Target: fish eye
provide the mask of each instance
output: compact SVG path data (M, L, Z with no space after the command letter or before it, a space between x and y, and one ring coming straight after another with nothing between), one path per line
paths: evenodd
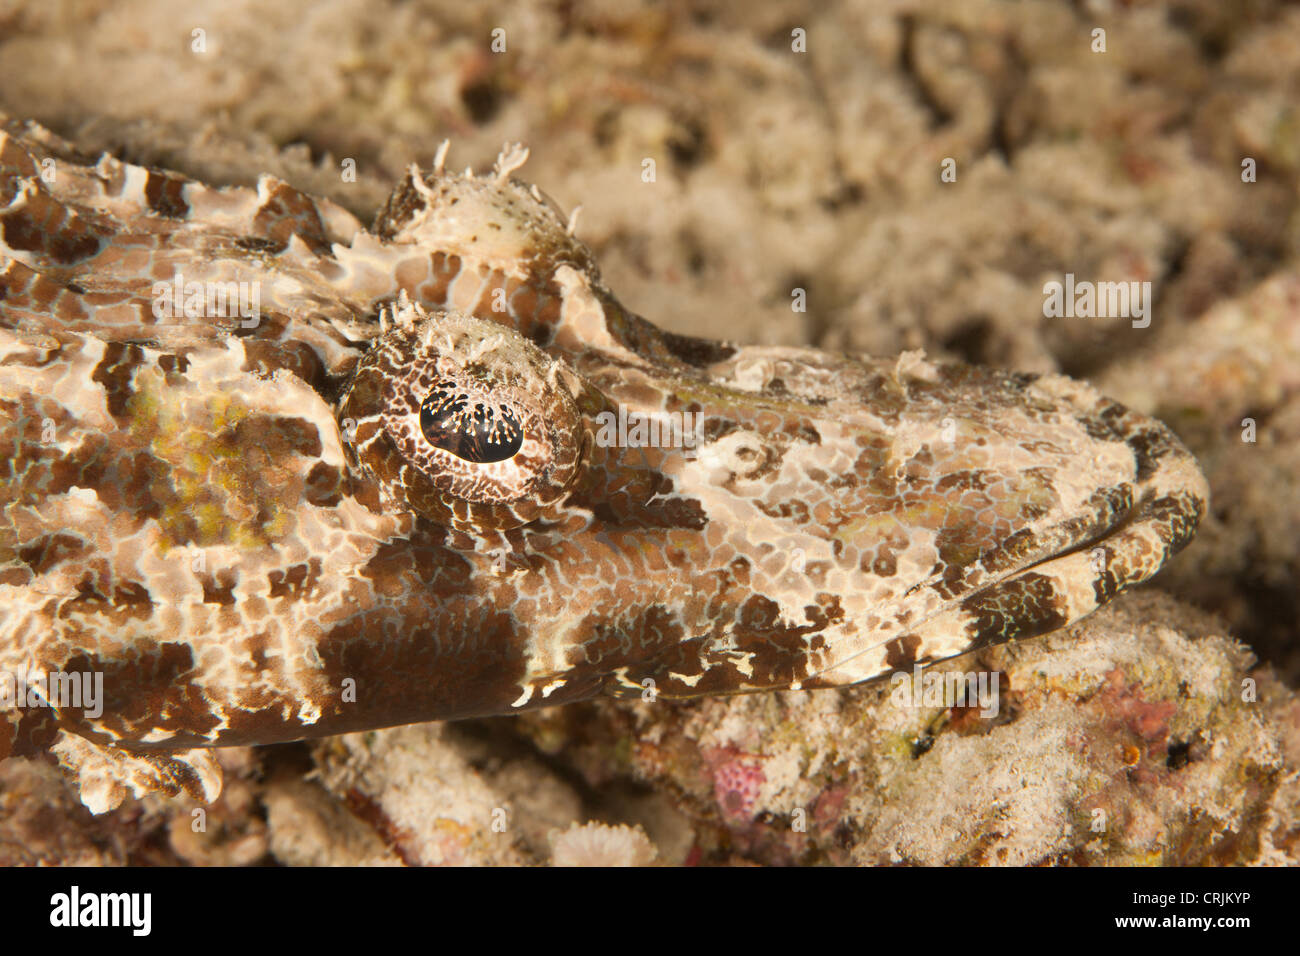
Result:
M510 460L522 449L523 433L519 413L509 404L474 395L452 381L439 381L425 398L420 407L420 428L425 439L433 446L444 450L465 461L476 464L488 464Z
M551 358L512 329L454 312L427 313L407 303L359 361L340 399L338 413L343 435L362 471L377 482L385 502L461 529L519 527L558 508L583 468L585 427L574 398L585 386L560 360Z

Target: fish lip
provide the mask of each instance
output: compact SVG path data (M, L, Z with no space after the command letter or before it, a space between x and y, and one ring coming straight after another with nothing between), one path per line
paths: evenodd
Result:
M1112 494L1121 488L1129 499L1125 507L1111 511L1106 519L1082 534L1024 563L1014 564L944 605L949 606L978 598L981 594L1069 555L1090 551L1118 538L1141 523L1152 505L1173 488L1178 488L1202 503L1199 513L1192 517L1192 527L1183 538L1172 543L1160 566L1189 543L1208 505L1208 490L1195 459L1169 428L1156 419L1133 412L1118 403L1108 402L1113 408L1120 409L1136 428L1111 427L1117 440L1129 444L1130 436L1155 434L1169 444L1159 462L1143 475L1144 464L1139 451L1135 448L1135 468L1133 481L1101 490L1097 494ZM924 581L908 591L924 586ZM1201 477L1199 484L1192 477Z
M943 599L909 623L903 635L935 635L943 625L968 627L969 645L953 654L944 652L932 660L941 660L1006 640L1030 638L1072 624L1113 600L1119 593L1153 577L1191 540L1207 508L1208 486L1193 455L1166 424L1105 398L1081 393L1069 397L1085 428L1128 447L1133 457L1132 471L1117 483L1097 490L1073 515L1037 532L1025 530L1025 553L1007 555L1007 563L999 568L998 550L1007 548L1014 535L963 568L963 576L945 586L942 574L929 576L908 588L903 600L916 599L917 592L938 591ZM1004 609L1036 591L1053 599L1027 603L1040 613L1007 623ZM964 576L975 566L985 573L975 586L962 587ZM847 661L819 669L820 673L832 672ZM999 628L984 626L1001 618Z
M957 622L951 616L977 614L982 603L995 602L999 588L1014 588L1017 580L1031 581L1034 574L1051 578L1046 572L1052 563L1090 550L1121 534L1141 517L1142 508L1151 498L1151 494L1135 495L1133 485L1126 483L1104 490L1112 499L1118 495L1125 502L1123 507L1107 510L1105 519L1088 525L1086 532L1067 537L1056 546L1040 551L1027 560L1013 562L986 577L975 586L946 595L943 600L922 616L909 621L906 627L871 646L876 647L917 635L928 642L935 634L934 625L945 620L951 625ZM962 646L936 656L923 655L914 659L913 664L923 666L961 656L991 644L1034 637L1069 625L1080 619L1063 612L1059 622L1049 615L1045 616L1046 628L1030 620L1022 630L996 639L973 631ZM818 681L848 665L856 654L816 669L804 682L806 686L842 686L841 682L832 680L824 684ZM933 575L907 588L904 601L921 591L942 589L942 577ZM900 670L895 668L866 678L861 683L873 684L887 679ZM1080 518L1076 517L1042 531L1046 534ZM988 558L988 552L972 564Z
M1141 508L1142 504L1152 496L1149 492L1140 498L1135 495L1124 509L1113 514L1112 520L1107 521L1091 534L1079 537L1072 543L1067 544L1013 571L1009 577L1032 570L1046 563L1071 554L1089 550L1114 537L1127 527L1132 525Z
M1104 519L1096 521L1083 534L1067 534L1058 544L1034 554L1025 561L1014 561L995 571L986 568L987 576L975 586L952 595L943 603L942 607L951 607L1034 569L1067 555L1091 549L1122 531L1135 517L1143 500L1133 493L1133 487L1129 482L1099 490L1089 501L1106 500L1117 496L1126 502L1122 508L1108 510ZM1083 516L1076 516L1042 529L1036 536L1041 537L1059 533L1071 523L1084 520ZM927 587L933 587L935 582L942 579L942 575L932 575L908 587L904 594L905 598ZM1004 542L997 547L983 553L965 567L984 566L984 562L997 555ZM1014 539L1017 535L1012 535L1007 541Z

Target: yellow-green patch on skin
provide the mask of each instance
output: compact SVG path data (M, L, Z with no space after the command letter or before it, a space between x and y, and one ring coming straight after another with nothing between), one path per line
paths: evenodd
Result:
M169 481L176 497L163 512L161 523L171 545L187 543L191 521L197 524L197 545L205 547L221 544L250 549L264 547L291 532L294 521L273 500L251 501L245 509L251 517L240 521L221 501L234 503L249 496L247 463L242 460L238 448L220 443L215 437L256 413L247 403L220 390L206 393L201 402L192 401L187 391L181 390L182 401L169 401L169 394L177 391L156 368L141 367L134 378L135 391L127 404L131 435L161 459L172 464ZM262 522L252 520L261 508Z

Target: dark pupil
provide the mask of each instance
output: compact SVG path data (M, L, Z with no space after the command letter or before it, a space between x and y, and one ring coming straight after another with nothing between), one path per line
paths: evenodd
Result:
M439 385L423 402L420 412L420 423L424 437L432 444L470 462L483 464L504 461L514 456L521 449L523 436L519 418L509 407L473 399L451 386Z

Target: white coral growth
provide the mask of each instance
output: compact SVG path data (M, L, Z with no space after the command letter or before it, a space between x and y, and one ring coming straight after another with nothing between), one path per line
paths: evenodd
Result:
M583 825L575 823L565 832L552 834L550 840L552 847L553 865L577 867L614 867L647 866L655 860L656 850L641 828L624 825L614 826L591 822Z

